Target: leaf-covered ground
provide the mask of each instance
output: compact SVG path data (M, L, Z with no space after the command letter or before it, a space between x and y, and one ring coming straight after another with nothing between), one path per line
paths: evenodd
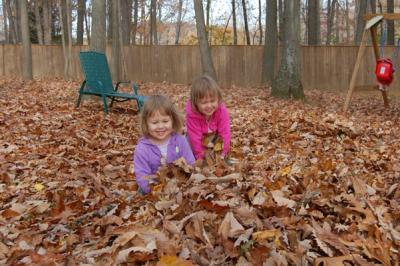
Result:
M110 115L104 115L98 99L85 99L80 109L74 109L79 83L56 80L39 80L27 83L17 80L2 78L0 84L0 264L19 265L106 265L126 264L167 265L398 265L400 240L400 102L393 96L391 109L385 111L380 95L354 97L349 115L341 112L344 94L310 91L306 92L308 103L271 99L266 89L233 87L224 90L224 99L230 110L232 123L232 155L236 163L232 167L201 169L188 173L178 167L160 174L163 181L146 197L138 196L132 170L132 154L138 138L138 115L133 103L116 103ZM143 84L140 91L145 94L164 93L173 98L182 112L189 93L188 86L169 84Z

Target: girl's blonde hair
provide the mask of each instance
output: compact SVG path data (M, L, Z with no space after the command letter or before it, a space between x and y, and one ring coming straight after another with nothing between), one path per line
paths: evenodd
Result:
M191 87L190 99L192 106L195 110L199 112L198 108L198 104L200 100L207 96L213 97L217 97L219 102L223 101L222 100L222 94L220 88L217 83L214 79L207 75L202 75L194 80Z
M146 137L149 137L148 120L151 116L158 112L163 115L167 115L171 117L173 130L176 132L180 132L183 126L183 120L181 116L176 108L174 104L168 97L161 95L152 95L147 99L145 103L142 111L140 115L140 126L141 134Z

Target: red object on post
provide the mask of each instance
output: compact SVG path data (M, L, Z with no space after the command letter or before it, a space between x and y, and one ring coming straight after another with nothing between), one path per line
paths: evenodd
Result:
M387 86L390 85L393 80L393 72L394 72L392 60L387 58L385 58L377 60L375 72L378 82L382 84Z

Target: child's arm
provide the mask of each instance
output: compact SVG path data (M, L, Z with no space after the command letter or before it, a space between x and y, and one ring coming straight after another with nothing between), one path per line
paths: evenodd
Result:
M146 194L150 192L150 188L148 184L148 180L144 177L151 175L151 168L146 157L146 154L139 148L141 147L137 147L134 154L134 170L136 178L136 181L140 189Z
M180 156L183 157L188 164L193 165L195 162L195 158L192 151L190 146L187 140L184 136L179 136L181 137L180 146Z
M223 139L224 145L223 151L222 153L224 156L229 152L231 135L230 130L230 120L229 113L227 109L223 103L220 108L220 119L218 122L218 133L221 137Z
M204 149L202 145L202 133L200 125L199 126L197 122L192 119L187 119L186 123L187 129L187 133L190 143L190 145L193 151L194 155L196 159L203 159L204 155Z

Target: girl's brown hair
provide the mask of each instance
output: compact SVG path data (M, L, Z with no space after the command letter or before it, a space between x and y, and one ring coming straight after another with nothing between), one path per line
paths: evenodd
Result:
M149 132L147 123L149 118L157 112L163 115L167 115L171 117L173 130L176 132L180 132L183 126L183 121L181 116L176 108L174 104L168 97L161 95L152 95L147 99L145 103L142 111L140 115L140 126L141 134L146 137L149 137Z
M195 110L199 112L198 107L198 102L203 98L207 96L213 97L217 97L219 102L223 101L222 100L222 96L220 88L217 83L214 79L207 75L202 75L194 80L191 87L190 99L192 106Z

